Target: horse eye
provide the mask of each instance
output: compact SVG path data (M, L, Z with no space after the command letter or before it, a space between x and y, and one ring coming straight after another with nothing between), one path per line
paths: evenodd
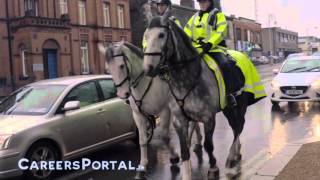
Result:
M164 33L160 33L159 36L160 40L161 38L165 38L163 37L165 36Z
M120 69L124 69L124 65L122 65L124 64L120 65Z

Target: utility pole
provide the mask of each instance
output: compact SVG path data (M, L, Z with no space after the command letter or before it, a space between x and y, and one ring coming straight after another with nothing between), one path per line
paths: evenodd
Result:
M8 42L9 58L10 72L10 76L11 90L14 91L15 89L14 75L13 70L13 66L12 49L12 34L10 24L11 26L11 21L9 13L9 5L8 0L4 1L6 2L6 20L7 30Z

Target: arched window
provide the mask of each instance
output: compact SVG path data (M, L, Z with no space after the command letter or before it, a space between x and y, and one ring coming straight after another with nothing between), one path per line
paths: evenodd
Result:
M38 16L38 0L24 0L24 4L25 14L27 16Z

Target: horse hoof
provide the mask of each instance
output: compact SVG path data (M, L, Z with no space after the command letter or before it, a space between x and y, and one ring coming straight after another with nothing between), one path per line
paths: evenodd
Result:
M212 168L214 169L209 169L208 174L208 180L218 180L220 177L220 173L218 168Z
M203 151L202 150L202 145L200 144L196 144L194 147L193 151L195 152L195 153Z
M230 180L235 180L240 179L241 173L241 167L237 166L233 168L227 168L226 171L226 177Z
M135 176L134 179L135 180L146 180L146 172L144 171L137 171Z
M180 162L180 158L178 157L174 157L176 158L170 158L170 163L173 165L178 164Z
M240 178L241 174L242 173L235 174L231 174L227 173L226 176L227 179L230 180L237 180L242 179Z

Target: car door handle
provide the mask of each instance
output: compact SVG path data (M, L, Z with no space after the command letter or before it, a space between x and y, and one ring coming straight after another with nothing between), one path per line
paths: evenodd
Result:
M105 112L105 110L104 109L100 109L98 110L97 111L98 114Z

